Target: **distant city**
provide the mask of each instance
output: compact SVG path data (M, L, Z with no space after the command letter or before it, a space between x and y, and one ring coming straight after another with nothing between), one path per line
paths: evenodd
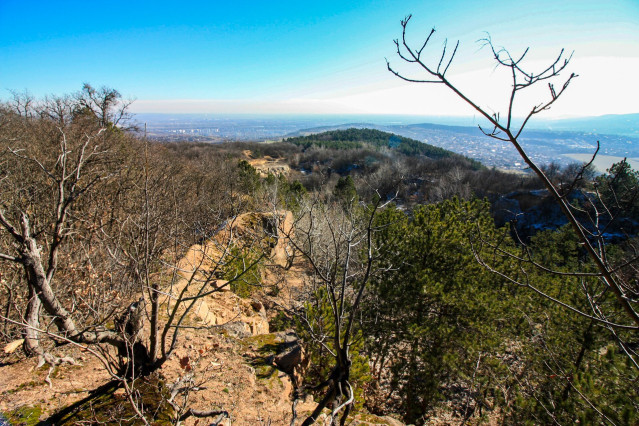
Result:
M360 128L372 128L397 134L447 149L480 161L487 166L510 170L523 170L527 168L511 144L487 137L480 130L476 119L463 117L373 116L266 116L227 116L200 114L138 114L134 117L142 129L146 123L147 137L157 140L175 142L184 141L213 143L228 141L278 141L289 137L351 127ZM639 114L536 122L524 131L520 141L534 160L540 164L555 162L563 165L573 162L588 161L595 151L598 140L600 146L596 167L602 172L613 163L627 157L634 168L639 170Z

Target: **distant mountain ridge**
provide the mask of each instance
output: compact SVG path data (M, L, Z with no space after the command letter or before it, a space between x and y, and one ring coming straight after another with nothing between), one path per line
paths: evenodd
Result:
M541 120L534 125L534 128L556 131L579 131L589 133L617 135L635 137L639 138L639 112L632 114L613 114L591 117L551 120Z

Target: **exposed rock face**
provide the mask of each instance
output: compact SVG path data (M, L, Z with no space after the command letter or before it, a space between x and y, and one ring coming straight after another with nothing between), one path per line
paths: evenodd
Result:
M222 326L237 337L244 337L252 335L265 334L269 333L269 326L267 318L266 311L260 302L247 299L243 299L231 292L216 292L197 301L193 311L195 315L202 323L202 325L209 326L217 325Z
M284 212L278 212L276 219L277 225L274 230L277 241L273 247L271 253L271 260L276 264L283 267L288 267L289 259L292 255L293 251L290 241L289 236L292 236L293 228L293 214L289 210Z
M169 291L174 297L167 303L174 304L175 298L188 285L185 296L193 296L199 292L205 282L207 287L203 293L212 293L197 300L191 311L204 326L221 325L231 334L237 337L270 333L266 310L260 301L241 298L232 292L228 281L220 278L222 266L231 247L268 249L269 263L279 265L283 267L287 265L292 251L288 237L292 233L293 219L292 213L286 210L270 213L247 213L238 216L219 229L218 233L206 241L191 247L179 264L181 278ZM264 241L268 241L268 246L263 245Z
M260 165L256 165L255 168L258 173L261 177L266 177L270 174L276 176L282 175L287 176L290 174L290 167L286 164L273 160Z
M259 158L252 158L252 152L246 149L243 153L246 159L261 177L265 178L269 175L279 176L280 175L288 176L291 170L285 160L266 156Z
M225 324L223 327L228 333L234 337L239 338L243 338L248 337L252 335L251 330L249 326L246 322L239 321L236 321Z
M538 190L534 191L516 191L505 195L495 202L493 206L493 212L497 226L503 226L507 223L511 223L519 236L524 241L538 232L547 229L556 229L566 224L567 220L563 215L559 207L546 190Z
M503 226L510 223L520 238L525 242L539 231L556 229L568 223L559 206L546 190L535 190L533 191L516 191L503 196L493 203L492 212L497 226ZM612 224L606 217L599 217L599 229L607 229L603 235L605 240L609 242L617 242L624 239L629 235L636 235L639 230L639 222L633 218L616 218ZM591 199L596 201L596 196L576 190L569 194L568 199L569 203L577 203L581 206L591 204ZM594 227L586 214L577 214L579 219L589 230L594 231Z
M275 212L255 212L242 214L228 221L218 230L216 234L199 244L193 245L178 264L182 276L189 279L189 271L197 272L198 277L204 277L206 273L215 269L219 262L228 256L228 250L233 247L242 248L261 248L267 251L266 255L274 262L284 267L291 252L290 242L287 236L292 234L293 216L290 211L277 211ZM265 240L269 242L268 246L264 247Z
M278 369L288 374L291 378L295 388L301 386L305 374L310 364L310 357L307 356L302 346L297 341L291 346L287 347L284 351L278 354L274 358L274 362Z

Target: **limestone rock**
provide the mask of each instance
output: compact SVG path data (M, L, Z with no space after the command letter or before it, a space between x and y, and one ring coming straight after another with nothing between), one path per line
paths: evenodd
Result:
M8 354L12 353L23 344L24 340L25 339L19 339L11 342L7 344L4 348L4 353Z
M223 327L228 333L234 337L239 338L243 338L248 337L252 335L252 331L248 324L244 322L240 321L234 321L236 322L227 323Z

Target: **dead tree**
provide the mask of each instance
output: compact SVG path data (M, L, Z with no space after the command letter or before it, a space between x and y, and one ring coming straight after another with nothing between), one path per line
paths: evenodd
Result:
M387 203L381 201L381 197L377 196L372 204L361 206L353 200L339 202L314 199L304 206L294 226L295 235L288 235L294 247L308 263L312 272L312 277L307 290L308 305L328 303L328 313L326 318L317 318L305 308L295 313L306 329L313 344L321 346L333 361L329 375L321 383L310 388L314 391L322 391L322 398L315 409L302 425L314 425L324 408L331 408L331 424L344 425L354 405L354 394L351 378L352 357L350 350L356 339L356 331L361 302L365 296L368 283L374 275L380 273L378 269L378 250L375 246L374 235L376 231L375 219L378 213ZM296 391L298 397L306 392L309 388L302 387ZM297 415L293 404L293 423ZM328 324L320 325L325 320Z
M520 139L526 126L535 115L547 110L564 94L570 83L578 75L571 73L562 79L560 75L567 69L572 55L567 55L563 49L546 67L538 71L529 71L525 64L528 48L520 56L514 56L506 49L496 47L489 36L480 41L488 48L497 66L507 70L510 75L512 87L508 95L508 105L504 115L498 112L490 113L491 109L481 105L459 89L447 76L458 49L459 41L450 52L445 42L443 49L430 56L427 49L436 30L431 30L420 45L414 46L407 41L406 34L411 15L401 21L402 31L401 39L394 40L398 57L417 70L419 77L413 77L397 70L387 61L388 70L401 79L413 83L442 84L489 122L489 129L480 126L480 130L489 137L510 143L533 173L538 177L561 210L598 272L592 273L577 272L569 273L558 273L582 278L595 277L602 283L602 289L598 291L583 286L584 294L589 310L581 310L565 302L555 299L538 289L533 283L516 279L490 267L487 261L477 256L480 263L510 281L533 290L570 310L590 319L609 330L636 367L639 367L634 346L625 344L619 336L618 332L630 333L635 339L639 333L639 315L637 308L639 301L639 290L636 279L629 278L625 272L638 262L637 254L620 264L613 264L608 255L603 235L606 230L606 224L615 219L615 214L597 194L587 194L588 206L574 206L567 197L583 177L592 161L577 171L572 183L562 188L555 184L522 146ZM515 120L514 110L518 95L530 88L547 83L549 95L545 100L529 108L522 120ZM613 292L618 308L624 314L619 318L615 318L613 313L604 309L598 302L603 293ZM531 257L523 255L518 260L548 272L557 272L532 261Z

